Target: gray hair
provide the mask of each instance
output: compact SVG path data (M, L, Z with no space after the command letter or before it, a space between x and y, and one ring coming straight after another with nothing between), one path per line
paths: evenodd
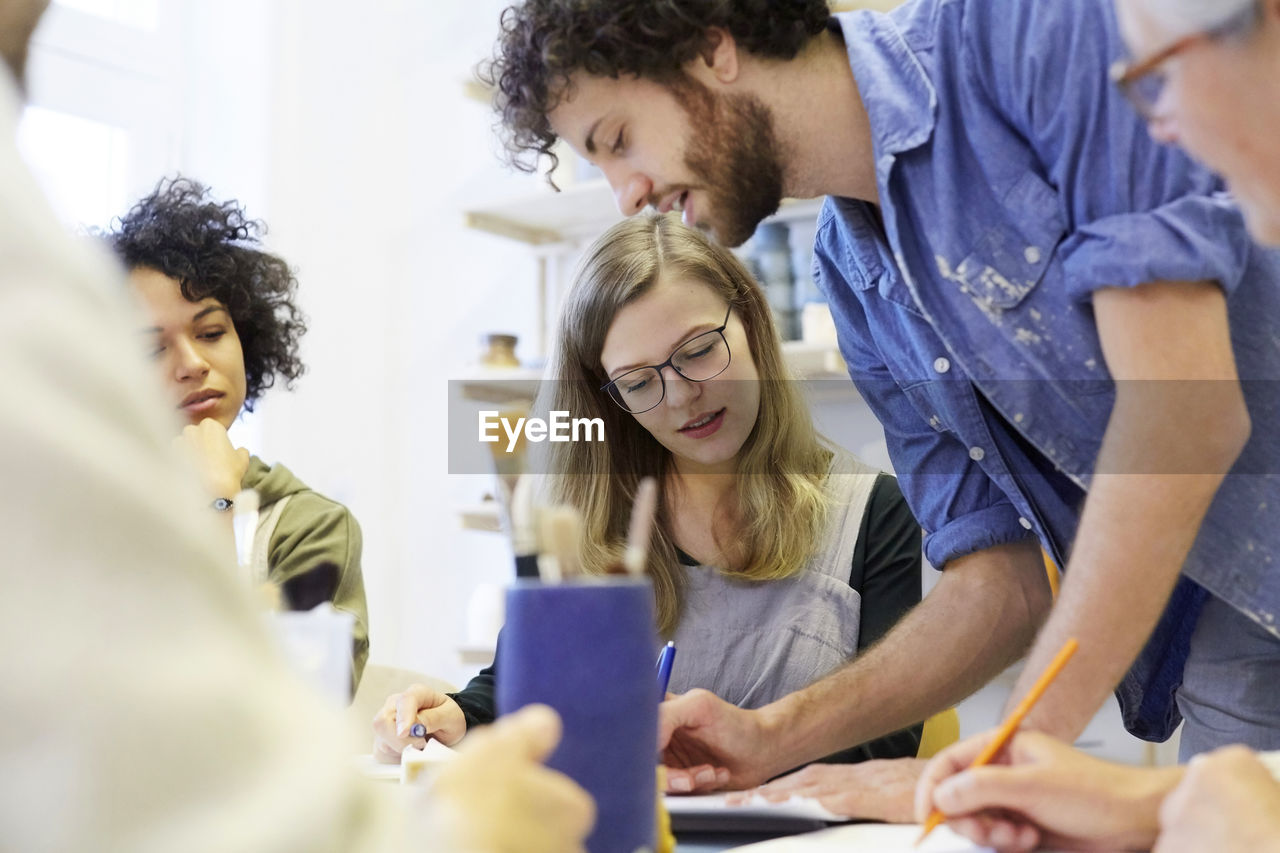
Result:
M1256 6L1257 0L1143 0L1148 10L1155 15L1168 22L1170 29L1179 32L1191 33L1214 29L1234 19L1243 17L1250 8Z

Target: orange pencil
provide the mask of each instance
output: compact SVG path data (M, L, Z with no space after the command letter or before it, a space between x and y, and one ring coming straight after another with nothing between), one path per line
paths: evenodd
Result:
M1006 719L996 735L970 765L970 769L988 764L1010 740L1022 721L1078 648L1078 641L1071 637L1065 644L1028 693ZM926 822L922 833L915 843L916 847L939 825L946 819L942 812L935 808Z

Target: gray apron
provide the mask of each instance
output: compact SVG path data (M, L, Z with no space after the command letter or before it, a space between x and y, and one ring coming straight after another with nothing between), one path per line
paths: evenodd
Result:
M831 505L823 539L810 561L797 575L778 581L742 581L707 566L686 567L687 583L684 607L674 638L678 649L668 690L678 693L701 687L742 708L757 708L804 687L834 670L857 655L862 596L849 586L853 554L869 497L880 472L837 448L825 486Z

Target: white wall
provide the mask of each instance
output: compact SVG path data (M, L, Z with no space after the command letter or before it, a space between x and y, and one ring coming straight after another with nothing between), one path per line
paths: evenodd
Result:
M499 329L532 335L534 265L521 246L464 229L460 210L477 199L526 190L530 179L506 173L495 156L489 108L465 97L462 84L491 43L501 2L430 4L392 0L363 4L293 0L276 4L268 84L272 91L267 188L273 245L298 268L311 325L304 353L311 370L293 395L274 394L262 405L263 454L287 461L301 476L353 508L365 529L364 567L372 628L372 659L407 666L460 682L473 670L456 662L466 600L476 580L506 578L511 562L500 537L461 531L452 506L475 499L488 480L448 476L445 431L448 379L475 356L481 331Z

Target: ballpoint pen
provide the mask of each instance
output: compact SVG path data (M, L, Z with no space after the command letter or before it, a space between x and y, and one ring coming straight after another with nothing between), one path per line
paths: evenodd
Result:
M676 649L674 641L667 643L661 652L657 662L658 682L660 689L660 699L665 698L675 657Z

